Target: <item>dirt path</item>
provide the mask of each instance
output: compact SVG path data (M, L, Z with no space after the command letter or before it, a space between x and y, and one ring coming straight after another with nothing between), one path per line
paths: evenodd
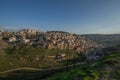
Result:
M13 69L1 72L0 71L0 75L5 74L16 71L23 70L38 71L46 71L55 70L64 69L68 67L69 68L74 66L75 65L70 65L68 66L58 67L52 68L42 69L32 68L26 67ZM76 66L79 65L84 64L84 62L80 63L77 63Z

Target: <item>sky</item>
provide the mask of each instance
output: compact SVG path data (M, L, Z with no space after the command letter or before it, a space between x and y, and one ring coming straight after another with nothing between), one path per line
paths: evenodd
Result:
M13 29L31 28L43 31L63 31L80 34L116 34L120 33L120 0L0 0L0 27L4 28Z

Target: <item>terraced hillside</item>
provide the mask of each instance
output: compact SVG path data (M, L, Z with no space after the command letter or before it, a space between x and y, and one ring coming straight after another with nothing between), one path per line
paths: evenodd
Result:
M85 60L86 62L83 64L76 65L76 67L72 66L68 68L66 67L57 68L51 69L46 69L40 70L42 69L29 68L25 68L15 69L1 73L0 74L0 80L17 80L15 79L20 80L120 80L120 47L119 49L117 45L116 51L115 51L112 53L96 61L93 61L89 62Z
M120 80L120 52L117 53L112 53L112 54L101 59L97 61L90 64L86 64L78 66L74 69L70 69L69 71L65 72L61 72L54 75L45 79L42 80Z

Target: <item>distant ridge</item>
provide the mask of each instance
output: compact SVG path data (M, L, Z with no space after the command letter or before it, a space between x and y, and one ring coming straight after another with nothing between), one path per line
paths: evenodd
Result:
M87 35L82 35L85 36L87 38L97 42L104 45L105 46L114 46L118 44L120 44L120 34L85 34Z

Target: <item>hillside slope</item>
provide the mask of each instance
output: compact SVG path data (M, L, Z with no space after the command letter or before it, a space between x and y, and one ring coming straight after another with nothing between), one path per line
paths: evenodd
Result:
M3 32L2 38L3 36L3 41L7 42L12 45L19 45L17 44L22 45L27 44L36 48L44 48L51 49L55 48L62 49L72 49L76 51L77 52L85 51L86 50L90 49L94 47L99 47L100 45L95 42L91 40L86 38L87 37L77 35L75 34L70 33L61 31L53 31L43 32L37 31L30 29L31 30L27 29L29 30L23 30L16 32L12 33L14 32Z
M8 47L8 44L2 41L0 41L0 49L4 49Z
M82 36L85 36L87 38L97 42L104 45L105 46L114 46L118 44L120 44L120 34L107 34L109 35L105 34L87 34Z
M75 69L72 69L67 72L64 72L58 73L52 76L47 78L48 79L42 79L45 80L120 80L120 53L114 53L101 59L91 64L87 64L79 66Z

